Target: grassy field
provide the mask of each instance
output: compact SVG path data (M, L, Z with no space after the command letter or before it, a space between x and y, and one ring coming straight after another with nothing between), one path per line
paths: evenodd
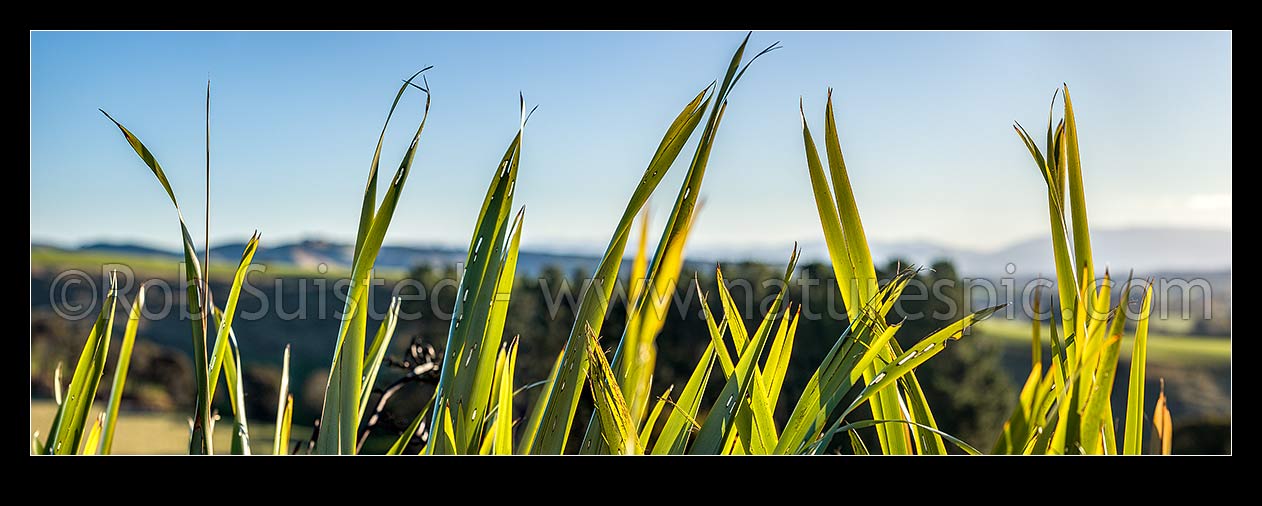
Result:
M188 454L188 419L175 414L165 413L121 412L115 435L113 454ZM34 400L31 404L31 430L46 433L56 412L57 407L54 402L46 400ZM252 452L258 454L271 454L274 424L256 421L250 423ZM214 437L216 453L228 454L230 449L232 420L229 414L225 420L221 414L221 421L217 424ZM294 439L307 439L310 435L310 428L295 425L291 430ZM95 420L100 408L94 410L88 420Z
M109 264L123 264L130 268L139 276L146 278L182 279L184 275L180 262L167 257L151 255L134 255L85 251L64 251L41 247L32 247L31 252L31 265L33 270L38 269L56 270L79 269L91 272L99 272L102 266ZM350 270L344 267L332 266L325 272L321 273L311 268L289 264L263 262L267 271L251 275L270 277L296 277L337 279L349 276ZM374 274L379 277L390 280L403 278L408 273L401 269L378 269ZM217 282L231 281L232 271L227 268L211 270L211 279ZM235 264L235 261L216 261L212 258L212 263L223 266Z
M1152 363L1220 365L1229 365L1231 358L1231 338L1210 336L1161 334L1153 332L1149 334L1148 349L1148 361ZM999 339L1013 346L1019 345L1029 349L1032 329L1030 322L1026 321L992 318L977 325L978 339ZM1122 358L1128 358L1131 352L1134 333L1130 330L1124 336L1121 353ZM1048 329L1045 325L1042 333L1045 357L1050 350Z

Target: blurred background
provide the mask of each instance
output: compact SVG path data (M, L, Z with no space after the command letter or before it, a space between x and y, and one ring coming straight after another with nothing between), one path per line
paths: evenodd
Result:
M194 391L187 320L180 319L179 230L166 195L97 108L104 108L140 136L163 163L198 241L204 211L204 81L212 79L211 278L222 292L251 231L264 236L240 309L236 330L243 356L247 412L259 418L254 444L268 446L283 348L292 345L295 437L302 437L317 417L337 332L338 282L349 268L363 181L390 97L402 80L425 65L434 103L410 182L377 265L373 302L383 312L391 294L411 295L388 357L401 364L429 345L441 352L469 234L496 163L518 126L518 94L539 107L527 128L517 198L528 205L521 258L506 333L522 336L517 376L527 382L544 379L573 322L573 303L670 118L718 73L743 32L126 33L34 32L31 37L31 430L47 426L53 415L52 387L58 362L69 376L113 267L125 272L123 296L130 301L142 280L174 288L167 293L151 287L128 379L116 452L183 453ZM658 342L655 396L689 372L708 341L692 279L712 294L717 264L754 306L743 314L752 326L795 241L805 254L788 300L819 316L800 323L785 388L798 393L846 324L810 191L800 137L799 101L818 112L832 86L843 149L872 249L887 277L899 266L921 266L925 297L905 294L901 314L946 314L1000 302L1016 302L1017 311L999 313L922 368L920 378L942 428L985 450L993 444L1030 366L1029 286L1052 273L1044 183L1010 124L1016 119L1033 133L1044 127L1053 90L1066 81L1074 95L1097 266L1110 266L1112 278L1155 279L1158 285L1148 361L1148 413L1162 378L1171 407L1175 453L1229 453L1231 405L1231 42L1229 32L758 32L751 47L780 40L784 48L759 60L734 92L702 190L705 204L692 233L676 304ZM406 381L374 430L387 445L428 398L432 384ZM419 98L405 98L383 150L383 165L395 164L420 113ZM910 317L898 337L910 344L948 321ZM603 334L610 344L621 332L626 307L614 302ZM660 194L649 204L655 239L671 202ZM403 378L405 367L386 365L378 386ZM677 186L684 171L677 166L662 187ZM525 413L537 392L530 390L516 407Z

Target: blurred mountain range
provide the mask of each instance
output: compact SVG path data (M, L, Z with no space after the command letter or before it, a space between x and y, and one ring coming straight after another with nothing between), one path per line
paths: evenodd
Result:
M1162 271L1221 271L1231 269L1231 230L1188 228L1124 228L1092 230L1093 251L1097 266L1106 266L1119 271L1132 269L1143 272ZM1001 275L1012 264L1017 275L1052 274L1054 270L1050 242L1045 236L1014 243L996 250L979 250L948 246L928 241L871 242L872 254L878 262L899 259L917 265L924 265L940 259L950 260L962 274L977 276ZM332 267L350 267L353 245L321 240L304 240L275 246L261 245L255 256L255 262L315 268L322 264ZM376 267L386 269L409 269L418 265L448 266L465 260L465 250L450 246L393 244L382 247ZM707 268L715 262L755 261L779 264L787 260L790 245L754 246L697 245L688 247L689 267ZM591 272L599 261L595 248L572 248L574 252L557 252L554 247L523 248L519 255L518 271L524 274L536 273L548 266L556 266L566 271ZM178 252L132 243L108 243L100 242L69 248L37 243L32 246L61 250L112 254L178 257ZM245 243L229 243L211 248L212 257L233 263L238 262ZM802 243L804 261L826 261L829 255L823 242Z
M1092 230L1092 248L1097 270L1105 266L1115 271L1173 272L1223 271L1231 268L1231 230L1188 228L1102 228ZM959 272L974 276L990 276L1004 274L1010 263L1018 275L1055 274L1050 238L1042 236L1021 241L993 250L987 250L952 247L929 241L872 241L870 245L874 259L878 261L900 259L916 265L924 265L940 259L950 260ZM775 247L739 248L702 247L688 249L690 257L720 260L751 259L782 264L788 257L788 247ZM803 243L803 260L825 260L829 257L826 246L822 241Z

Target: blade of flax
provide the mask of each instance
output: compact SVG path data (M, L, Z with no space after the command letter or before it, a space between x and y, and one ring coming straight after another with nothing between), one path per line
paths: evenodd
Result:
M1110 276L1106 268L1104 277L1092 299L1090 295L1084 298L1084 304L1081 305L1084 316L1086 331L1084 335L1083 346L1084 355L1100 357L1098 349L1105 345L1108 323L1111 288ZM1100 363L1092 361L1086 361L1081 364L1083 375L1090 384L1096 378L1095 369ZM1077 409L1084 411L1088 396L1083 396ZM1083 290L1089 291L1090 287Z
M233 415L234 426L231 443L231 453L235 455L249 454L248 420L245 411L243 385L243 376L238 369L241 363L238 344L235 335L231 327L227 327L227 337L230 347L224 355L222 366L227 384L230 403ZM213 304L213 293L208 299L215 325L222 327L227 319L224 312ZM213 399L214 389L211 394ZM218 374L216 371L216 381Z
M111 452L114 433L118 418L118 414L126 378L128 372L135 339L141 317L141 313L144 303L146 285L142 283L133 302L125 328L124 335L113 377L109 402L104 414L105 418L97 454L107 455Z
M1025 419L1028 425L1025 431L1024 439L1014 439L1011 454L1027 454L1042 453L1038 449L1045 446L1044 436L1051 431L1045 430L1057 415L1052 408L1055 399L1056 386L1060 374L1052 370L1058 367L1053 363L1045 375L1039 382L1034 390L1030 405L1030 415Z
M43 455L46 451L46 447L44 443L40 439L40 431L36 430L32 433L31 446L31 455Z
M1067 235L1064 219L1063 191L1062 180L1057 175L1062 173L1057 166L1054 159L1046 161L1020 123L1014 125L1015 130L1026 146L1039 169L1044 175L1047 185L1050 226L1057 283L1060 310L1061 328L1070 334L1075 326L1074 315L1076 308L1078 288L1075 271L1069 252Z
M1161 455L1170 455L1172 452L1172 421L1166 398L1164 394L1164 377L1159 382L1159 396L1156 405L1154 409L1153 420L1155 432L1159 443Z
M899 379L898 383L905 395L904 400L911 421L916 423L910 425L917 436L913 439L916 453L926 455L946 455L946 448L942 437L937 431L924 428L937 428L936 420L920 385L914 369ZM904 350L899 346L897 340L891 339L888 344L896 355L902 354Z
M1092 284L1094 279L1094 273L1083 183L1082 179L1081 164L1075 116L1067 84L1063 84L1064 119L1064 151L1068 184L1074 247L1075 271L1085 269L1085 274L1079 281L1083 284Z
M60 406L63 402L62 383L62 375L63 363L59 361L54 372L54 397L56 405Z
M1080 440L1083 448L1088 454L1101 454L1103 450L1103 440L1104 425L1113 423L1107 417L1105 407L1110 400L1113 382L1121 346L1121 334L1110 336L1105 344L1100 359L1099 367L1095 371L1095 379L1082 416Z
M493 277L487 280L485 290L480 290L475 313L476 317L469 327L472 336L480 336L481 345L474 339L470 339L475 345L464 355L462 365L473 359L473 367L458 369L455 385L468 395L463 407L463 418L457 421L457 442L467 445L467 451L473 451L473 443L487 427L486 417L497 404L492 396L494 392L495 354L481 351L502 348L504 329L514 281L524 215L524 206L518 212L510 227L505 220L499 235L511 232L505 241L492 250L494 257Z
M581 384L587 373L587 366L582 326L592 326L594 333L599 334L618 270L634 216L670 166L696 125L700 115L688 121L687 131L680 138L672 135L688 110L684 110L663 141L627 208L594 278L601 284L599 291L588 291L580 305L578 318L566 343L558 385ZM727 103L728 94L752 62L762 55L779 47L774 44L756 55L741 68L740 62L749 39L748 34L731 59L725 76L715 93L714 103L680 195L686 202L695 202L696 192L688 189L699 187L716 133ZM574 388L567 392L556 392L549 397L540 434L544 444L535 444L532 450L538 453L562 453L571 426L582 388ZM688 223L694 203L683 205L680 213L672 213L667 229L676 229L675 223ZM698 114L708 106L708 101L693 113ZM659 249L667 247L664 240ZM706 93L704 90L693 103ZM688 201L690 195L694 200Z
M863 372L876 364L885 365L878 358L882 349L890 342L901 327L902 322L886 326L878 320L869 320L869 324L860 328L860 335L874 336L866 340L860 340L862 351L859 359L851 364L846 364L849 370L848 381L843 381L838 384L841 388L832 389L832 394L827 405L833 405L838 402L858 384L863 378ZM831 442L831 437L838 432L831 431L823 433L824 438L814 453L826 451ZM844 414L837 421L844 422ZM883 453L890 453L890 451L883 449ZM872 426L880 428L880 424ZM866 385L871 383L861 383Z
M597 338L590 327L586 327L589 359L596 369L588 378L592 391L596 412L601 419L601 436L611 453L622 455L633 455L643 453L633 421L620 389L616 382L613 372L601 349Z
M551 381L545 386L540 398L539 422L533 431L526 431L534 436L523 448L533 454L559 454L563 451L579 396L579 387L586 375L587 363L585 338L582 334L583 325L591 326L597 334L601 328L634 218L672 165L699 122L703 111L710 101L704 97L711 90L707 86L682 110L669 127L644 173L625 210L593 277L594 285L585 292L576 313L576 319L556 367L556 373Z
M279 425L280 429L278 432L277 438L281 443L280 455L284 455L288 453L288 448L286 447L291 439L291 433L293 410L293 394L286 395L282 421Z
M633 420L638 422L643 420L648 405L650 382L656 358L656 338L664 326L671 299L676 292L683 263L686 241L696 215L694 214L680 227L673 227L669 234L664 234L662 242L666 243L659 256L655 255L650 270L647 287L641 294L640 302L635 305L637 325L635 334L625 333L619 344L618 351L626 347L626 366L619 368L617 359L625 355L615 352L615 371L618 375L619 385L624 385Z
M853 454L858 455L871 455L865 444L859 436L857 431L851 431L847 431L848 436L849 434Z
M825 114L825 148L832 182L847 252L853 266L854 280L846 279L845 283L855 285L858 300L869 300L877 291L875 268L841 151L832 99L832 90L828 89ZM885 453L902 454L910 453L910 435L907 430L908 426L900 424L881 424L876 427L879 436L884 436L882 447ZM875 417L885 419L907 419L899 404L899 393L896 382L888 391L877 392L877 401L873 406ZM887 362L895 356L893 349L886 345L878 356L882 362ZM876 363L863 373L866 382L876 373ZM908 381L915 381L913 376Z
M1074 354L1072 374L1081 384L1078 388L1084 398L1089 389L1089 384L1094 375L1091 369L1099 358L1098 347L1094 346L1087 332L1091 308L1095 302L1092 294L1093 289L1089 283L1080 283L1077 298L1078 302L1075 306L1073 333L1066 336L1066 346L1068 351ZM1084 400L1080 397L1076 399L1075 413L1080 413ZM1079 434L1076 430L1071 433L1074 438ZM1084 274L1086 270L1080 270L1079 275Z
M751 394L750 390L754 387L758 361L770 334L770 326L765 319L764 323L745 345L731 377L727 381L717 401L722 404L711 409L694 442L689 450L690 454L719 454L728 438L728 433L734 429L738 410ZM781 286L787 287L795 269L800 252L796 244L782 280ZM784 294L782 290L772 304L768 314L778 313ZM761 437L762 432L747 433L750 440L758 440L762 444L774 445L776 441L767 441ZM774 433L774 427L761 426L759 428ZM760 398L765 391L765 386L759 385L762 391L758 392ZM737 322L731 328L736 331Z
M434 440L428 447L428 452L441 454L469 452L475 435L481 424L478 413L485 415L487 394L494 372L494 365L502 337L502 327L498 333L491 332L489 320L501 271L514 189L518 171L524 128L524 120L494 171L471 238L451 320L438 387L438 397L432 425L434 431L445 434L445 413L450 407L456 427L451 428L457 446L448 448L443 439ZM474 389L482 391L481 402L475 406ZM523 99L521 110L524 119L525 109Z
M1099 362L1104 347L1095 345L1085 333L1090 301L1089 284L1083 284L1078 297L1079 301L1075 315L1075 335L1066 336L1066 349L1076 350L1069 357L1071 383L1068 392L1068 405L1062 405L1059 415L1059 422L1053 435L1050 448L1054 453L1079 454L1088 452L1081 439L1086 401L1093 387L1095 365Z
M862 381L862 373L877 357L880 346L892 339L899 326L885 326L883 313L886 299L895 300L907 284L896 279L881 289L876 300L868 304L869 309L862 312L857 320L853 321L834 345L808 383L785 427L775 452L781 454L798 453L804 450L808 444L821 436L826 421L835 417L837 408L850 391ZM906 271L901 276L910 276L910 271Z
M1053 454L1085 454L1090 452L1081 437L1090 421L1086 418L1087 412L1076 407L1086 405L1081 399L1090 395L1094 378L1084 378L1089 372L1084 368L1080 367L1075 369L1065 389L1059 392L1060 397L1057 401L1058 421L1047 451ZM1093 348L1089 355L1085 349L1081 358L1082 362L1100 362L1102 355L1109 350L1104 346ZM1103 416L1102 408L1099 416ZM1117 341L1120 347L1120 337Z
M84 440L83 444L78 453L80 455L96 455L98 452L100 437L106 414L102 413L98 415Z
M1143 409L1145 397L1145 386L1146 358L1149 320L1153 295L1151 279L1145 291L1135 333L1135 338L1130 359L1130 367L1125 428L1123 443L1123 453L1127 455L1137 455L1142 453L1143 421Z
M731 376L735 368L735 365L728 350L724 337L728 330L729 320L725 317L716 327L715 323L716 319L710 310L708 304L708 295L702 292L698 279L694 276L694 286L700 297L704 318L706 322L711 344L716 355L725 379ZM743 348L746 337L742 337L739 346ZM716 268L716 277L722 273ZM735 335L737 331L734 331L734 342L738 339Z
M861 371L867 367L866 363L860 364L864 358L870 360L876 357L875 353L866 353L873 348L870 343L887 329L884 323L887 300L896 300L906 285L904 278L911 276L908 270L880 289L875 299L867 303L867 309L859 313L856 319L852 320L823 359L803 390L779 439L775 453L782 454L797 453L824 431L824 422L832 417L843 396L861 379Z
M724 448L729 447L744 454L765 454L774 447L778 438L767 398L768 384L763 378L762 370L758 364L760 357L754 357L752 380L748 396L741 398L742 402L737 410L734 425L735 430L727 434ZM731 326L732 334L739 348L752 340L747 333L735 301L728 290L720 272L716 272L720 296L726 319L740 324ZM783 290L774 301L754 334L770 334L772 325L783 301Z
M673 403L671 412L653 444L651 453L655 455L682 454L686 448L689 437L695 429L699 428L695 418L715 362L715 348L713 340L703 353L685 385L677 402Z
M648 231L650 223L650 208L646 205L641 213L639 236L635 254L632 264L631 274L629 280L628 296L627 300L632 303L639 300L641 292L647 284L648 260L647 250L648 238ZM638 321L629 319L627 323L628 327L638 324Z
M842 234L845 244L844 252L853 268L853 278L838 279L848 285L853 285L855 300L868 300L876 293L877 289L875 269L841 151L832 102L832 90L829 88L825 114L825 145L829 171L836 201L836 209L839 215Z
M493 380L491 405L483 418L482 435L474 439L481 439L477 454L489 455L498 449L507 449L507 453L494 453L497 454L511 454L512 450L511 430L513 422L513 415L511 402L514 394L512 381L511 377L505 377L506 372L511 376L511 371L508 372L510 345L519 341L519 336L514 336L514 340L502 345L497 353ZM507 429L507 433L501 438L501 429ZM501 412L507 413L506 417L499 416ZM507 404L503 406L501 401L507 400ZM502 427L503 422L507 422L507 427Z
M733 75L739 64L748 36L729 66L729 71L718 93L715 106L703 133L684 181L680 188L648 270L647 289L634 302L633 307L641 313L635 317L638 321L651 322L647 328L634 333L625 333L615 352L614 366L620 385L630 384L632 393L629 399L634 419L641 419L649 394L644 387L653 366L645 358L648 354L640 350L654 348L653 341L661 327L666 300L674 291L682 258L682 251L696 213L699 194L715 139L725 111L728 95L744 69ZM752 58L745 68L761 55L775 49L774 44Z
M505 361L497 382L499 386L494 431L494 439L492 451L494 455L509 455L513 454L512 443L513 411L513 393L514 375L519 339L515 337L510 344L505 354Z
M1082 384L1080 380L1080 372L1071 365L1069 379L1065 384L1057 389L1056 404L1056 423L1052 425L1051 438L1045 450L1052 454L1077 454L1077 438L1079 431L1080 415L1075 408L1082 393ZM1070 364L1075 363L1071 357Z
M531 409L531 413L517 445L519 454L530 454L531 446L536 439L538 431L550 392L550 386L556 382L564 351L560 351L554 361L548 377L544 383L545 388L538 395Z
M503 387L504 375L508 359L508 347L506 343L499 348L494 366L494 373L492 390L494 395L493 405L484 415L482 432L481 436L475 435L475 440L481 440L476 453L480 455L491 455L499 432L499 426L504 417L499 417L500 409L499 403ZM510 429L512 412L510 403L507 413ZM508 387L509 391L507 395L511 401L511 383ZM509 448L511 453L511 439Z
M1045 454L1060 420L1060 406L1070 377L1065 372L1069 367L1065 348L1058 336L1056 322L1057 318L1049 318L1049 331L1052 353L1052 359L1047 373L1036 392L1035 406L1030 421L1031 425L1030 432L1033 437L1021 452L1025 454Z
M800 109L808 171L830 258L848 316L852 321L858 317L864 301L870 300L875 292L875 272L844 164L841 153L831 105L831 90L829 90L828 106L826 110L826 149L833 189L829 189L829 183L805 118L804 107L800 102ZM880 446L888 453L907 453L907 444L900 444L906 437L901 438L894 442L888 440L886 426L877 427ZM884 408L898 401L894 398L882 394L872 406L874 417L883 419L898 416L893 413L885 413ZM874 372L865 369L864 379L869 381Z
M229 347L230 333L243 283L259 244L260 235L256 232L246 244L237 269L234 275L222 319L218 317L220 313L218 308L214 306L212 297L207 295L208 306L215 310L217 334L210 361L209 376L209 390L208 399L213 402L220 371L225 361L225 357L230 353ZM233 388L230 380L228 388Z
M865 402L872 398L882 389L942 351L949 340L959 340L970 326L986 318L1004 306L1000 305L984 309L969 315L957 322L927 337L883 367L839 416L833 427L816 447L818 452L826 449L831 438L847 416ZM902 421L911 424L915 422Z
M649 259L647 249L648 245L649 211L649 206L645 205L641 213L639 233L627 288L626 305L627 316L624 329L624 335L640 335L641 317L637 305L641 299L641 294L647 286L649 281L648 267ZM588 440L585 436L582 447L586 449ZM615 374L621 376L615 363ZM591 432L591 426L589 422L588 436Z
M897 410L900 419L908 419L916 424L881 424L876 427L906 429L910 428L915 435L911 440L916 453L938 455L947 453L943 438L935 432L920 427L924 426L936 428L937 424L914 370L898 379L896 389L891 390L897 404L893 408ZM882 366L895 356L901 355L904 351L896 339L890 339L880 349L882 358L879 362ZM919 269L907 268L894 281L900 284L899 293L919 273ZM898 300L895 298L888 298L881 308L881 313L886 316Z
M248 421L245 405L245 396L243 384L244 373L238 345L234 335L230 334L231 346L224 362L224 371L229 390L234 422L230 451L234 455L247 455L251 453L249 444ZM215 308L218 319L223 319L223 315Z
M646 449L656 427L660 415L665 405L669 400L670 393L674 390L672 384L658 399L641 428L638 438L641 443Z
M683 251L694 215L689 215L689 220L678 229L666 228L659 244L659 250L649 268L645 286L632 301L624 333L615 352L612 365L618 384L622 389L631 412L631 420L638 425L643 419L647 407L656 355L655 339L665 323L670 302L675 294L683 261ZM581 453L605 453L607 449L599 437L601 421L596 412L592 414L581 447ZM688 197L696 195L686 186L675 206L684 206Z
M181 230L184 260L183 264L185 272L187 313L192 331L192 343L195 379L198 391L190 438L189 451L194 454L208 454L212 452L213 446L211 439L212 433L208 430L210 415L209 386L207 374L207 347L203 317L203 303L201 289L203 281L201 266L198 261L192 239L184 220L178 203L167 177L161 166L149 149L125 127L101 109L104 115L118 127L129 144L141 159L151 170L169 197L176 210Z
M108 291L99 314L90 332L77 362L65 398L59 407L53 421L44 450L48 454L67 455L76 453L80 446L86 422L103 372L112 332L113 320L118 294L116 272L112 272Z
M778 402L791 358L797 326L801 312L800 304L790 320L788 307L781 321L777 337L773 342L766 366L765 371L768 376L767 387L768 408L774 413Z
M412 75L399 86L381 130L370 165L369 173L361 203L361 211L357 226L356 242L352 254L352 266L356 265L359 261L376 215L379 169L384 138L391 120L404 93L408 90L409 86L416 87L426 94L425 110L427 115L430 97L428 87L416 86L413 82L417 76L433 67L425 67ZM339 336L336 346L333 363L337 364L342 354L342 345L349 340L353 346L358 345L366 337L368 304L361 304L355 308L355 312L349 316L351 320L349 326L347 337ZM336 386L331 383L326 389L326 397L324 406L342 407L341 393L349 380L350 374L342 375L340 369ZM351 353L347 353L346 363L353 362ZM322 421L327 422L326 413L322 409Z
M290 359L291 354L290 345L287 344L284 351L282 365L281 376L278 390L277 411L273 441L273 455L282 455L287 454L289 423L286 417L288 406Z
M1109 399L1103 403L1102 417L1104 421L1102 425L1102 439L1103 448L1101 449L1104 454L1114 455L1118 454L1116 429L1113 421L1112 396L1113 382L1108 385L1108 393ZM1112 326L1109 330L1109 336L1116 335L1120 337L1123 333L1126 320L1124 306L1121 302L1113 312ZM1125 301L1133 280L1133 271L1122 289L1122 300ZM1102 302L1106 310L1109 303L1107 299ZM1106 280L1108 277L1108 271L1106 267ZM1105 320L1108 317L1106 313Z
M359 416L363 417L369 399L386 352L389 350L391 340L396 328L402 299L398 297L394 297L376 334L367 354L364 373L361 382Z
M421 88L426 94L425 105L420 122L378 209L372 213L371 225L364 227L365 216L361 215L362 240L358 240L353 265L351 282L343 311L321 415L321 429L317 437L315 452L322 454L354 454L358 427L359 397L363 376L367 307L369 303L368 290L372 268L392 219L404 186L411 169L420 138L425 126L431 101L428 89ZM368 190L375 199L376 162L374 162ZM413 84L410 78L400 90Z

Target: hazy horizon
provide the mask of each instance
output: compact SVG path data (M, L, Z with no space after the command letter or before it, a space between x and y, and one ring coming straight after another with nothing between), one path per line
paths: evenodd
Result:
M205 78L212 78L212 244L244 241L255 228L273 245L310 237L347 242L353 239L363 182L377 134L398 81L425 65L435 104L387 244L466 244L491 171L518 124L518 91L539 108L526 131L517 200L527 205L523 248L604 244L666 125L687 100L719 74L743 32L406 32L402 33L34 32L31 36L31 240L68 244L128 240L170 249L179 246L176 219L160 187L97 108L110 112L147 143L166 169L194 234L201 237L204 156L203 107ZM798 100L804 100L812 129L821 130L825 91L832 85L843 149L870 241L920 241L985 251L1046 234L1048 223L1043 182L1010 125L1016 119L1033 133L1045 128L1048 102L1060 82L1069 82L1078 118L1089 214L1094 228L1188 227L1231 231L1231 35L1222 32L755 32L750 47L761 48L779 39L784 47L757 61L733 94L702 189L705 202L689 249L737 243L756 247L822 240L802 154ZM419 115L420 98L405 98L383 151L383 167L393 167ZM651 204L655 226L661 227L684 167L678 163Z
M1231 229L1191 228L1096 228L1092 229L1093 255L1099 267L1143 273L1161 272L1196 273L1231 271ZM905 264L927 266L942 260L948 261L960 272L970 275L995 275L1003 271L1006 275L1035 276L1055 271L1049 238L1045 235L1031 237L993 249L958 247L923 241L895 242L872 241L870 245L873 258L880 263L895 261ZM319 264L349 266L352 242L308 237L295 242L268 241L261 245L255 262L313 267ZM786 259L791 244L744 243L689 245L684 254L689 262L718 263L750 261L778 265ZM446 261L458 262L465 257L467 244L389 241L384 245L397 249L377 264L386 268L409 269L420 263L431 263L446 255ZM523 258L541 256L526 263L587 270L603 253L605 244L536 244L522 249ZM135 241L102 241L71 245L37 240L31 243L75 250L144 253L131 248L154 248L175 259L180 255L179 250ZM829 262L828 250L823 241L795 242L801 249L801 259L806 262ZM230 260L237 258L243 242L212 243L217 258ZM629 245L623 256L630 257L634 252L634 246ZM656 246L655 240L650 238L650 249Z
M181 245L119 236L86 237L74 240L62 240L33 234L30 241L32 245L48 245L61 248L71 249L104 245L121 245L163 249L178 253ZM903 245L930 244L983 253L992 252L1015 246L1029 241L1046 239L1045 234L1036 233L1026 237L1015 238L1011 241L989 247L978 247L968 244L956 246L926 238L916 238L887 240L878 238L873 243L885 245ZM526 250L551 253L602 254L609 241L586 241L536 243L525 247ZM1177 226L1165 227L1160 226L1108 227L1092 228L1093 233L1105 233L1123 231L1142 231L1163 232L1172 231L1231 232L1231 227L1213 227ZM382 245L406 247L434 247L463 249L468 246L468 239L450 241L412 240L388 237ZM782 246L781 242L754 241L695 243L690 240L688 250L735 246L746 246L750 249L772 248ZM338 238L313 233L269 242L286 245L308 242L323 242L350 246L354 238ZM246 239L225 238L221 241L212 240L212 247L217 248L224 245L240 245L246 243ZM814 240L797 242L823 245L823 237ZM198 238L193 239L198 251L202 251L202 241ZM656 245L658 237L649 237L649 246Z

